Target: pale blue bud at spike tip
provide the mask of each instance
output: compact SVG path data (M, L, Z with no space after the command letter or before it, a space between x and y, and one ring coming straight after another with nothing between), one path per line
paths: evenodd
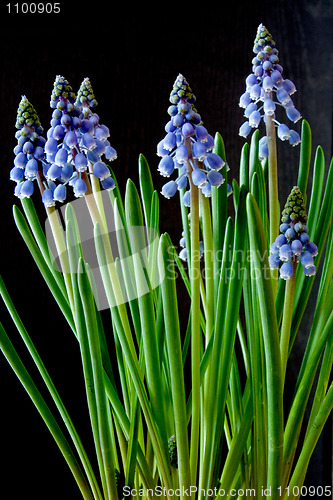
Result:
M289 195L282 214L282 223L279 228L281 232L271 246L269 259L269 265L271 269L280 268L280 277L287 280L293 276L293 263L301 262L305 276L313 276L316 271L314 263L314 258L318 253L318 248L310 239L308 234L307 217L303 195L296 185Z
M287 118L292 122L295 123L301 119L301 114L295 107L291 97L295 93L296 88L293 82L289 79L283 79L283 69L279 62L279 54L272 36L261 23L258 28L253 50L255 56L252 60L252 72L245 78L246 90L241 96L239 102L239 106L245 109L244 116L249 120L242 124L239 130L239 135L245 138L247 138L251 131L259 127L263 118L271 117L278 128L278 137L283 141L289 140L290 145L295 146L300 143L300 137L298 133L289 129L286 125L277 122L276 115L278 105L284 107ZM268 156L268 149L262 147L260 157L262 160Z
M10 172L10 180L16 182L16 186L13 193L20 198L31 197L34 191L34 181L42 170L41 160L43 159L44 153L45 138L40 135L44 132L36 111L26 96L22 96L17 113L16 123L15 125L18 130L15 135L17 140L17 144L14 149L14 165Z
M223 174L216 172L226 165L220 156L213 152L214 144L214 139L203 124L201 117L195 106L196 99L186 79L180 73L174 84L170 97L171 105L168 109L169 120L165 127L166 136L157 144L157 154L161 159L158 164L158 172L165 177L169 177L178 169L176 181L170 181L163 186L161 192L167 199L174 196L178 190L186 189L190 178L195 186L199 188L204 196L210 197L212 186L219 187L224 181ZM185 206L190 207L190 194L187 190L182 198ZM244 95L243 102L246 99Z
M32 196L33 190L33 182L38 175L45 188L42 194L42 200L46 207L54 206L56 201L65 203L67 192L67 184L72 187L75 197L81 197L87 192L87 186L81 176L91 165L93 173L99 180L102 188L109 190L115 188L115 181L108 179L111 175L110 170L103 160L103 154L107 160L111 161L117 158L117 152L111 145L109 141L110 132L108 127L100 123L98 115L92 110L97 104L89 79L85 78L81 85L77 98L69 82L62 76L58 75L55 80L51 96L50 105L53 110L46 141L40 134L43 130L36 112L26 97L23 96L18 109L16 124L18 131L16 135L17 145L14 149L15 158L13 167L10 172L10 178L17 183L14 194L20 198Z
M77 94L76 100L75 104L79 106L88 107L93 108L97 106L97 103L89 78L85 78L81 84L81 85Z
M110 134L109 128L99 122L99 116L90 108L95 108L97 104L89 78L84 79L76 96L68 82L64 77L57 75L51 97L51 106L54 110L52 114L51 126L48 132L48 139L46 146L47 160L51 164L46 174L47 180L56 182L56 189L62 185L68 185L73 187L73 192L76 197L81 197L86 193L87 187L81 176L91 166L93 176L99 179L102 188L111 189L115 188L115 182L107 181L110 171L103 159L103 154L107 160L114 160L117 156L116 150L110 145L108 138ZM67 189L60 188L55 192L54 201L65 201L64 197ZM59 172L57 166L63 167Z

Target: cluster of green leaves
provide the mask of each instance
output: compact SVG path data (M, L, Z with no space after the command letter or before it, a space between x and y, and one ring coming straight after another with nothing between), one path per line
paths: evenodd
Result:
M180 205L189 258L186 265L181 262L168 234L159 234L159 201L146 159L141 155L139 159L139 189L128 179L124 199L117 187L107 195L112 206L118 255L115 259L107 227L107 211L97 191L93 203L95 249L109 310L101 312L96 303L94 276L85 258L75 211L70 204L66 205L64 230L59 224L56 212L48 213L61 260L62 273L56 268L32 201L23 198L21 210L14 205L15 222L38 268L78 342L99 472L94 470L67 410L16 310L4 283L0 282L1 295L58 411L51 411L14 348L4 328L0 326L0 347L40 413L68 463L84 498L97 500L122 498L122 485L153 490L157 484L169 490L197 485L202 489L222 488L226 494L233 488L253 488L259 498L263 488L271 487L273 499L278 497L279 487L302 486L312 452L333 406L333 394L329 379L333 360L332 338L333 326L333 231L331 222L333 207L333 168L331 164L325 183L325 161L322 149L318 146L313 163L311 196L308 205L310 236L319 249L316 266L322 270L313 278L306 278L297 270L286 350L281 348L281 331L285 309L285 283L268 270L269 220L267 205L267 165L262 165L258 158L259 135L255 131L250 142L244 145L241 156L239 183L232 181L233 194L228 200L227 181L219 189L213 188L211 199L199 196L199 220L205 251L201 265L204 270L194 285L191 278L194 264L190 235L194 222L189 219L188 209ZM290 408L284 408L283 401L287 362L311 293L316 304L311 329L296 383ZM311 161L311 130L305 120L302 127L302 143L297 184L306 195ZM182 331L179 315L181 297L178 288L179 273L191 300L195 291L193 286L200 286L200 304L191 303L186 331ZM168 440L176 435L177 468L170 462ZM214 150L226 160L222 137L217 133ZM105 329L104 314L112 315L112 332ZM151 277L157 268L161 278L158 286L153 285ZM187 363L192 363L192 378L187 377ZM194 341L192 324L195 319L198 335ZM309 421L304 420L308 406L311 410ZM318 281L317 291L312 291L314 280ZM230 215L229 199L234 204ZM191 425L196 418L199 426Z

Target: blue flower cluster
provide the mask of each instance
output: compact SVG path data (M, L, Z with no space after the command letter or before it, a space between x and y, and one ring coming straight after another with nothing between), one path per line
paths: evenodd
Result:
M290 96L296 91L296 87L291 80L282 78L283 68L279 63L278 53L271 35L261 23L258 28L253 50L255 56L252 61L252 73L246 77L246 92L240 97L239 106L245 109L244 116L248 119L241 126L238 134L246 138L254 128L258 128L262 118L272 117L277 127L277 135L283 141L288 140L291 145L296 147L300 142L300 136L296 131L291 129L286 125L277 121L275 117L275 113L277 105L283 107L289 120L295 123L301 118L300 112L296 109ZM267 139L265 135L260 141L260 157L262 159L268 156Z
M293 276L293 262L300 262L303 266L303 271L306 276L313 276L316 271L313 258L318 254L317 246L311 241L308 235L307 218L303 197L299 188L295 186L288 197L286 204L282 213L282 223L280 226L280 233L271 247L271 254L269 257L269 264L271 269L278 268L282 262L280 269L280 277L286 280Z
M116 151L112 148L108 140L110 133L107 127L99 123L99 116L91 111L91 107L95 107L97 103L93 93L89 79L85 78L80 87L77 99L66 79L61 76L57 76L54 85L50 105L54 109L47 136L47 140L45 146L46 162L44 169L44 176L47 180L48 186L43 193L42 200L46 206L53 206L56 201L63 202L67 196L66 188L68 184L73 187L73 192L76 198L84 196L87 190L87 186L82 174L88 171L99 179L103 189L111 189L115 188L115 182L106 163L101 160L102 154L110 161L117 157Z
M21 198L30 197L33 193L34 189L34 185L33 181L37 178L39 170L41 169L41 161L44 156L45 137L42 137L43 129L35 109L26 97L22 96L18 109L16 125L17 131L15 135L17 140L17 144L14 149L15 158L13 167L10 172L10 179L17 183L14 191L15 195Z
M170 97L171 106L167 109L170 119L165 127L166 135L159 143L157 147L157 155L161 157L158 167L160 174L165 177L170 177L176 169L178 173L176 180L172 180L163 185L161 193L167 198L174 196L178 190L186 189L183 198L184 206L190 206L190 192L188 179L190 175L193 184L199 188L205 196L210 197L212 185L218 187L224 182L224 177L219 171L225 164L221 157L213 153L214 139L203 125L201 118L194 105L196 100L188 83L183 75L179 74L174 84Z
M29 197L33 194L34 186L33 181L37 178L42 195L42 200L46 207L54 206L56 202L64 202L67 197L67 185L72 186L74 195L78 197L84 196L88 188L83 176L88 180L87 173L98 178L103 189L109 190L115 188L115 182L107 165L102 159L103 154L107 160L113 160L118 156L108 139L110 133L108 128L99 122L99 116L91 111L97 104L89 79L85 78L81 85L77 97L66 79L61 76L57 76L52 90L50 105L53 110L52 117L47 135L47 140L41 137L42 129L36 112L25 96L23 96L18 110L16 126L19 130L16 134L18 143L14 150L14 167L11 171L10 178L16 182L15 194L19 197Z

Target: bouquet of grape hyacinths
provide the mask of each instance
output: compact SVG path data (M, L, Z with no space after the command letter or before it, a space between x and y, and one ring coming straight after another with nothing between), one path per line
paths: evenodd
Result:
M238 131L244 138L237 183L227 161L224 144L220 133L210 134L188 81L180 73L172 88L165 131L157 148L158 172L168 179L155 189L145 156L139 155L139 187L129 179L122 197L116 180L117 162L108 127L100 122L90 80L86 77L76 95L66 78L57 75L51 97L51 121L46 135L33 106L24 95L18 107L14 164L10 172L17 201L13 208L14 221L38 268L68 324L68 334L76 337L86 391L86 399L96 457L96 471L61 397L61 388L56 388L19 315L21 306L15 307L10 296L11 284L0 281L1 295L21 337L39 371L41 381L33 380L1 324L0 329L0 348L35 405L63 455L85 500L103 500L140 496L144 498L170 497L209 499L228 495L253 498L300 498L311 455L333 406L333 387L331 382L333 327L333 231L331 222L333 203L333 166L329 170L325 184L325 158L319 145L311 166L311 129L291 100L296 86L285 77L274 40L264 25L258 26L251 71L239 103L246 119ZM289 357L310 297L316 307L290 405L283 407ZM290 142L285 147L300 147L299 170L282 211L279 203L277 141ZM159 225L159 191L175 208L178 197L183 230L175 244ZM187 326L182 330L179 318L181 299L178 286L181 279L190 298ZM46 227L42 227L34 206L40 196L46 210ZM42 394L46 389L56 405L51 409ZM111 315L112 329L107 328L104 314ZM307 185L312 168L312 187ZM312 291L315 279L319 285Z

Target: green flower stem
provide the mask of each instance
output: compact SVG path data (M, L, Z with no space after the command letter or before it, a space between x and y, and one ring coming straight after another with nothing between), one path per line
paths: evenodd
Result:
M191 293L191 364L192 386L192 409L191 432L190 458L191 474L191 484L195 485L196 483L198 461L199 443L200 413L201 408L200 393L200 352L201 340L200 336L201 332L200 325L200 283L201 279L199 245L199 190L193 183L190 174L191 210L191 267L190 271Z
M67 292L68 298L72 311L74 311L73 306L74 302L72 286L72 282L70 274L69 264L63 227L62 226L56 209L53 205L52 207L45 207L46 212L50 226L54 239L55 244L61 267L61 271L63 275ZM41 180L39 172L36 177L41 196L45 188Z
M269 197L269 208L270 236L269 241L272 245L279 233L279 227L280 213L278 195L278 186L277 163L276 131L274 122L272 116L266 116L266 133L268 140L267 144L268 146L268 175ZM274 289L276 293L278 269L272 271Z
M148 391L150 397L152 410L164 444L164 454L167 450L167 440L163 394L162 388L161 367L157 338L156 318L155 313L153 295L150 282L145 271L147 270L147 255L142 251L145 247L144 222L139 196L133 181L129 180L126 188L125 205L126 219L129 236L134 267L132 276L135 280L135 288L138 301L141 326Z
M71 309L67 299L59 288L53 276L53 274L50 270L41 253L32 235L28 225L21 211L14 204L13 210L14 220L19 231L32 256L36 263L39 270L60 308L73 331L75 332L75 326Z
M238 430L234 435L230 444L230 448L225 462L220 480L220 484L226 492L229 492L232 485L243 454L246 450L246 444L253 420L253 402L250 391L244 391L243 401L244 411Z
M300 375L296 385L295 394L286 425L284 435L284 474L281 485L285 487L291 470L299 436L301 431L301 427L307 403L315 377L318 364L329 335L331 335L333 326L333 310L326 323L318 325L316 332L317 340L312 347L311 351L307 357L307 361L301 376Z
M202 219L202 229L204 248L204 267L205 273L204 277L205 295L205 301L203 301L206 321L205 349L206 350L213 333L214 323L214 307L215 303L214 296L214 271L213 248L212 220L211 213L210 200L200 192L200 204ZM210 426L207 420L207 414L206 407L210 392L209 391L211 364L209 363L204 382L202 398L202 441L205 442L207 433L211 432ZM200 464L202 463L204 452L203 446L201 447Z
M301 145L299 165L299 170L297 184L303 194L304 199L306 203L307 184L311 159L312 141L312 136L310 127L307 121L303 119L302 123L301 136ZM313 220L309 216L309 221Z
M11 367L32 400L44 421L54 439L63 455L74 477L85 500L95 500L73 452L54 417L46 403L14 348L8 336L0 322L0 347Z
M284 382L286 371L287 363L289 355L289 348L290 336L292 321L294 305L295 288L296 276L296 271L297 261L295 256L292 263L293 265L293 274L291 278L286 282L283 315L280 337L281 363L281 371L282 379Z
M214 140L215 145L213 151L221 157L225 163L225 164L221 171L224 178L224 183L218 187L212 187L211 192L212 221L213 241L213 252L214 274L215 282L214 286L215 290L215 303L216 303L219 281L220 270L222 261L221 252L222 252L224 239L227 220L227 200L228 196L227 191L228 191L226 155L223 139L219 133L216 133Z
M99 433L101 450L104 468L104 472L108 495L108 499L117 499L118 497L116 485L113 455L113 448L109 423L110 417L105 388L103 367L96 314L95 311L95 305L87 269L86 270L82 258L79 263L78 278L78 282L85 320L89 346L89 354L90 354L96 404L97 421Z
M278 489L281 484L283 449L283 392L281 372L281 358L276 317L274 293L271 279L267 279L265 271L269 267L266 252L262 261L261 257L266 247L266 238L259 210L255 200L252 195L248 193L247 200L247 209L250 245L254 259L254 263L259 274L257 282L258 297L260 306L262 329L264 342L268 414L268 468L267 487L271 487L272 499L278 499Z
M289 492L293 492L293 488L298 485L299 489L303 484L310 459L322 431L323 427L329 416L333 408L333 383L331 383L330 387L324 399L308 433L304 442L296 465L289 483ZM284 498L298 498L298 495L290 497L286 493Z
M205 197L200 191L200 202L202 214L202 228L204 247L204 265L205 273L204 278L206 299L205 304L206 302L206 348L208 344L213 331L214 313L214 277L213 254L213 240L211 218L211 211L209 198Z
M72 285L67 252L64 231L62 226L57 212L55 207L46 207L46 211L50 225L56 247L57 253L59 257L60 264L66 287L69 301L72 311L74 310L73 307L74 302L73 295Z
M322 361L317 386L309 419L308 423L307 434L313 423L315 417L323 400L328 386L330 381L332 367L333 361L333 336L331 335L328 339Z
M33 360L36 365L47 388L54 402L69 433L78 453L96 500L100 500L102 497L94 474L90 463L83 446L71 419L57 391L51 378L22 322L8 292L0 275L0 291L1 295L17 329L21 336Z
M117 393L116 389L111 382L107 375L105 373L105 387L107 395L113 410L113 414L116 420L116 426L120 427L126 441L129 439L130 433L130 421L126 413ZM153 488L154 482L152 475L152 468L149 468L147 460L139 443L137 454L137 460L140 473L145 485L149 488Z
M266 484L267 480L267 415L266 392L266 384L264 370L264 353L258 294L255 280L251 279L245 279L243 290L244 290L245 310L248 336L249 352L251 367L250 373L251 379L253 404L255 419L253 425L253 457L252 461L253 467L253 483L258 493L258 497L262 498L261 491L262 485ZM247 277L252 276L251 267L253 263L247 262Z
M51 251L49 247L48 243L37 214L35 209L34 204L31 198L23 198L19 201L21 201L22 206L33 235L37 243L43 257L53 275L54 278L58 285L59 289L62 293L68 302L67 293L62 274L56 266L51 258Z
M219 381L221 364L221 352L223 339L224 323L224 313L227 301L227 290L228 280L225 279L227 271L231 267L230 256L230 248L233 243L234 235L234 221L229 217L226 227L223 251L223 258L220 271L220 281L219 286L215 320L215 333L209 345L213 342L210 362L211 368L211 372L209 390L210 394L217 395L217 390ZM207 399L206 411L207 431L203 459L200 469L199 483L199 487L206 488L210 482L210 478L214 467L213 450L213 446L215 435L216 422L214 422L215 403L216 399L212 397Z
M160 470L162 480L166 488L169 489L169 466L167 458L163 451L164 448L159 431L154 420L144 385L142 371L139 364L129 323L125 304L117 302L117 298L114 294L119 293L117 289L120 285L116 275L114 277L114 269L110 268L110 264L106 256L103 236L101 232L99 224L95 224L95 236L96 252L105 290L109 305L122 348L125 360L132 378L140 403L152 441L157 463Z
M170 267L169 256L169 245L168 238L163 234L160 239L159 256L159 268L164 271L164 278L161 285L162 291L165 327L167 348L169 359L170 372L172 396L175 427L177 446L177 451L179 475L179 485L182 490L187 488L192 484L191 480L189 456L189 448L187 432L187 424L185 387L180 334L180 328L178 319L178 308L173 263Z
M96 178L93 174L93 167L91 163L89 163L89 171L91 175L87 176L86 184L88 185L88 194L93 194L94 199L99 215L98 221L103 221L103 226L107 229L107 224L105 214L103 201L103 197L104 191L102 191L99 179ZM90 179L91 185L91 189L87 183ZM94 208L94 212L90 212L92 213L96 212Z
M216 467L216 460L219 464L221 457L221 441L226 408L226 404L232 363L232 355L235 343L237 324L243 283L245 260L247 235L246 222L245 188L241 187L239 201L237 205L234 237L230 267L225 268L225 274L220 276L223 288L222 296L226 301L224 307L220 302L217 309L215 325L215 332L222 330L222 342L220 351L215 351L215 359L214 363L217 369L217 389L215 392L212 385L210 387L211 394L216 394L216 398L214 398L214 405L211 424L212 431L214 438L211 454L210 465L210 471L207 477L209 488L213 485L213 481Z

